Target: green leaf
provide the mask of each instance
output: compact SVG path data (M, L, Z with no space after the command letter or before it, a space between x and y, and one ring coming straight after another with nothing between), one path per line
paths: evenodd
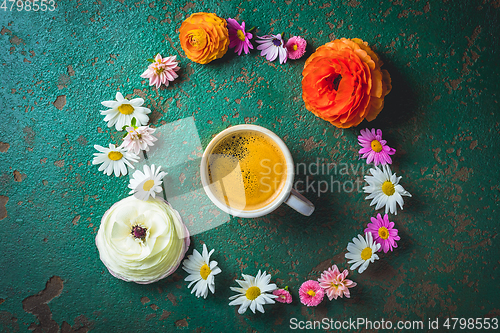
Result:
M131 126L135 128L136 126L136 119L134 116L131 121Z
M123 136L124 139L128 134L128 132L126 132Z
M149 58L146 60L152 63L154 63L154 59L150 58Z
M126 126L125 124L122 128L122 131L126 131L127 124Z

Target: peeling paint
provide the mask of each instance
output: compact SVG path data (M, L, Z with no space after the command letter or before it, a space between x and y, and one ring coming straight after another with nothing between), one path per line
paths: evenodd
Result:
M9 199L10 198L6 196L0 195L0 220L2 220L6 218L7 217L7 213L6 204L8 203Z
M2 142L0 142L0 152L5 153L9 150L10 146L10 144Z
M56 100L53 103L53 104L57 109L62 110L66 104L66 95L59 95L61 96L57 96ZM62 89L62 88L63 87L59 88Z

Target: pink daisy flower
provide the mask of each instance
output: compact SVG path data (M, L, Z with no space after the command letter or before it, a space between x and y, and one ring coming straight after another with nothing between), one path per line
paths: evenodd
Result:
M229 48L235 48L234 52L239 54L240 56L242 51L246 54L250 53L249 49L254 49L250 41L254 37L251 33L245 31L245 21L240 25L237 21L231 18L227 18L229 38L230 40Z
M385 254L389 251L393 251L393 247L394 248L398 247L396 241L400 240L400 237L398 235L398 230L394 228L394 222L390 222L387 214L386 213L382 219L381 214L377 214L377 218L371 217L371 223L368 224L366 230L365 228L365 233L371 233L375 242L379 243L381 245L380 252L383 248Z
M279 56L280 64L286 63L287 57L287 50L284 46L284 42L283 42L281 34L276 35L266 35L261 37L257 36L259 40L255 41L260 44L256 49L261 50L261 56L266 56L266 60L273 61Z
M333 265L332 267L322 273L318 281L321 287L325 290L330 301L340 296L342 298L345 294L346 298L350 298L350 293L348 288L354 287L358 284L346 278L348 274L348 270L346 269L341 273L336 265Z
M289 304L292 302L292 297L289 291L288 291L286 287L285 289L278 289L273 291L273 295L278 296L275 299L277 302Z
M180 69L176 60L176 56L172 56L163 58L160 54L157 54L153 62L149 65L147 70L143 74L139 75L143 78L147 78L150 80L149 85L151 86L155 85L158 90L162 84L168 87L170 81L175 80L178 76L176 72Z
M127 132L121 147L125 147L128 151L137 155L139 154L141 150L149 151L149 147L154 145L154 143L158 139L151 134L157 130L149 127L150 126L145 126L135 127L135 122L133 122L132 126L124 128Z
M375 130L375 129L370 130L366 129L360 131L361 135L358 138L358 142L363 148L359 152L362 158L367 158L367 164L373 162L376 166L380 164L382 165L387 164L392 164L392 160L390 156L395 154L396 150L387 146L387 142L384 140L382 140L382 131L379 129Z
M297 36L293 36L288 40L286 44L286 48L288 52L288 58L293 59L297 59L301 58L304 54L306 49L307 42L301 37Z
M324 290L320 286L319 282L312 280L308 280L302 284L299 290L300 301L305 305L310 306L316 306L321 303L324 297Z

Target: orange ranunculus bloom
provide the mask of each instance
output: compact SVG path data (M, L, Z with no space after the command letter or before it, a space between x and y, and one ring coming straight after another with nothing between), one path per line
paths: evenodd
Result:
M349 39L341 38L321 46L306 60L302 74L302 97L305 103L305 107L314 114L340 128L347 128L359 125L365 118L369 121L375 119L382 109L384 104L384 98L391 90L391 80L389 74L386 70L381 70L382 62L366 43L359 39Z
M179 36L181 45L188 58L193 61L201 64L205 64L223 56L227 52L229 41L227 26L227 21L212 13L207 13L201 12L199 13L194 13L183 22L179 30Z

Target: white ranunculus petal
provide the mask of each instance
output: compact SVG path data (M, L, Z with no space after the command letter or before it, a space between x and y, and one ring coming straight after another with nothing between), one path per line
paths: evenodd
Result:
M131 235L131 231L130 224L120 220L117 220L113 225L111 232L111 239L114 241L120 241L127 237Z

